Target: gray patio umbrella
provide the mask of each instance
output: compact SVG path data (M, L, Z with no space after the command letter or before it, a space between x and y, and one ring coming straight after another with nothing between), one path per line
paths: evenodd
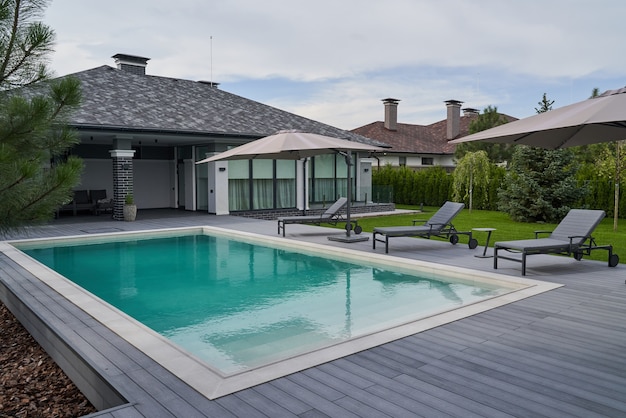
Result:
M626 88L606 91L599 96L513 122L502 125L451 141L451 143L460 143L474 141L480 141L519 144L550 149L557 149L603 142L617 141L626 139ZM614 229L617 229L619 193L619 183L616 182L614 224Z
M352 164L351 151L383 152L383 148L361 143L321 135L289 130L291 131L281 131L277 133L240 146L197 162L197 164L221 160L262 159L279 159L298 160L317 155L339 153L345 157L347 165L348 198L346 208L346 218L347 223L345 239L334 239L344 241L362 241L368 238L351 238L351 225L350 221L351 205L351 173L350 168Z
M626 139L626 87L615 90L609 90L596 97L499 126L454 140L449 142L455 144L474 141L520 144L551 149L556 149Z

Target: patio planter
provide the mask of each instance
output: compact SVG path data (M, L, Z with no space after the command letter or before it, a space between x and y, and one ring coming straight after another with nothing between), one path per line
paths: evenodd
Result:
M123 209L123 213L124 221L135 221L136 217L137 210L137 206L133 204L131 205L124 205Z
M135 221L136 217L137 209L137 207L134 203L134 199L132 194L128 194L125 198L125 203L123 209L123 216L125 221Z

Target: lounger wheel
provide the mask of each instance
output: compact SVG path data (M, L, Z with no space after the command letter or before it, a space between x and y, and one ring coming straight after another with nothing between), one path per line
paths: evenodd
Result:
M361 233L362 231L362 227L359 225L355 225L354 227L354 231L357 235ZM353 227L351 223L346 223L345 226L345 230L348 231L352 231L353 229Z
M458 243L459 239L458 235L451 235L449 240L452 245L456 245Z
M470 249L475 249L478 245L478 243L477 239L473 238L472 237L469 241L468 245Z
M579 251L575 252L574 252L573 256L577 261L581 261L583 258L583 253Z
M612 267L616 267L619 263L619 256L616 254L612 254L609 258L609 266Z

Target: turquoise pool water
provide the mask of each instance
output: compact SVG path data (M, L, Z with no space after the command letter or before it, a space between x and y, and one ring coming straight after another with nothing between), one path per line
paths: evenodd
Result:
M510 288L451 281L441 277L422 277L372 266L356 264L208 235L185 235L174 237L22 249L27 254L201 358L225 374L236 373L395 326L509 292Z

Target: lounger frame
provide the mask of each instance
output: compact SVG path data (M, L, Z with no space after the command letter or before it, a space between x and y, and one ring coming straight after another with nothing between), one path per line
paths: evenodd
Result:
M285 235L285 226L288 224L305 224L320 225L323 223L327 223L333 225L346 221L342 213L338 212L347 204L347 198L343 197L339 199L324 212L318 215L309 215L282 217L278 218L278 234L282 234L283 238ZM351 219L350 223L346 225L346 228L350 228L357 234L361 233L362 229L357 220Z
M619 262L619 256L613 253L613 245L597 245L591 234L605 215L604 211L573 209L561 222L554 231L535 231L535 239L501 242L495 242L494 247L494 269L498 269L498 259L502 259L521 263L522 268L521 275L526 275L526 261L528 255L547 254L572 256L579 261L586 255L590 255L593 250L608 250L608 267L615 267ZM584 215L589 215L589 223L581 226L582 235L571 235L563 236L558 233L559 229L569 231L576 229L577 224ZM511 253L521 254L521 257L503 255L502 250ZM551 234L546 238L540 238L540 234ZM577 219L567 222L570 216Z
M430 220L424 221L425 225L419 226L393 227L378 227L373 229L373 249L376 250L376 242L385 242L385 253L388 253L389 247L389 238L394 237L417 237L429 239L432 237L437 237L447 239L454 245L458 243L459 239L458 235L469 235L469 240L468 245L470 249L476 248L478 244L477 240L472 237L472 232L458 231L450 221L465 207L463 203L446 202ZM438 220L442 218L447 218L445 222L434 222L433 219Z

